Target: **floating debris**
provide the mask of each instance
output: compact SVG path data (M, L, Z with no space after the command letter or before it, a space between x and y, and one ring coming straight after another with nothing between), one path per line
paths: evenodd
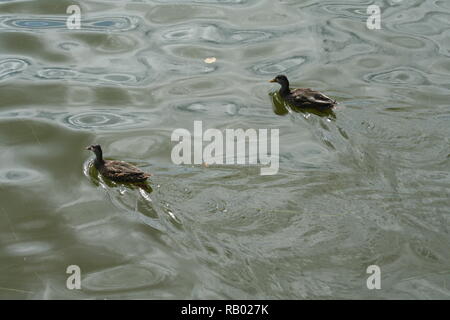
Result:
M204 62L210 64L214 63L214 61L215 63L217 59L214 57L209 57L205 59Z

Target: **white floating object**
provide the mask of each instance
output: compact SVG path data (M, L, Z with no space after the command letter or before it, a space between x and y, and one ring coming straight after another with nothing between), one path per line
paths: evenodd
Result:
M209 57L205 59L204 62L210 64L216 62L217 59L214 57Z

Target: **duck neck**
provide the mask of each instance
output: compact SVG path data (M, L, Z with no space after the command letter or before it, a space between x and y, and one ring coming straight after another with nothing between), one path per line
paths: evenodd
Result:
M96 167L98 167L104 165L104 162L102 154L102 150L95 150L96 159L95 159L94 163Z
M288 80L284 81L280 83L281 87L281 90L280 88L279 92L282 97L287 96L289 94L290 94L289 82L287 81Z

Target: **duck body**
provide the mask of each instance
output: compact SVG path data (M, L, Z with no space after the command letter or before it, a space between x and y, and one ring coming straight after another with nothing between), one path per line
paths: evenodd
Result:
M279 91L281 98L294 107L324 110L333 108L336 104L336 101L327 96L320 92L307 88L300 88L291 90L289 86L289 82L286 76L282 75L279 75L269 82L275 82L280 84L281 88Z
M135 166L129 163L122 161L103 160L102 150L100 145L91 145L86 149L94 152L96 156L94 163L95 168L99 171L101 175L113 181L127 183L134 183L143 182L147 180L151 175L151 174L144 172Z
M109 161L107 160L102 163L96 164L94 161L94 164L98 171L105 177L111 180L119 182L143 182L147 180L151 175L142 171L138 168L128 163L121 161Z

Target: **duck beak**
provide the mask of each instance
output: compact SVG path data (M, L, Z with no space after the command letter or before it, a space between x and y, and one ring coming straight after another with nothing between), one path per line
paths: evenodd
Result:
M92 147L90 146L85 148L87 150L88 150L92 151Z
M271 83L278 82L275 80L277 79L273 79L268 81Z

